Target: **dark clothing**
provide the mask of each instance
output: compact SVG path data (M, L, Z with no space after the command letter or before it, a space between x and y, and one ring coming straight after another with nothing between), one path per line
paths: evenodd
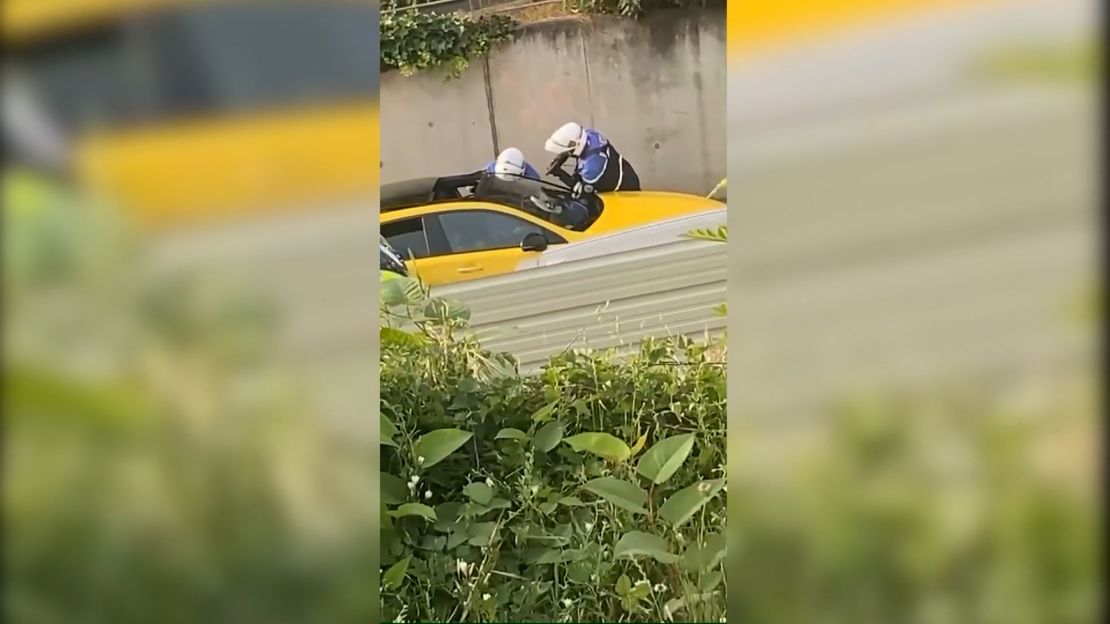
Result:
M590 187L595 192L636 191L641 190L638 176L631 164L616 150L610 142L594 130L586 130L586 144L580 156L576 158L575 170L573 174L560 169L555 169L554 174L569 187L574 188L579 182L585 187Z

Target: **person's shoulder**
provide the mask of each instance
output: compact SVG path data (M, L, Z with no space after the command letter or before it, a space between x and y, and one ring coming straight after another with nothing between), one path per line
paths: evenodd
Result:
M604 135L595 129L590 128L586 132L587 142L588 146L593 146L600 147L605 145L609 142Z

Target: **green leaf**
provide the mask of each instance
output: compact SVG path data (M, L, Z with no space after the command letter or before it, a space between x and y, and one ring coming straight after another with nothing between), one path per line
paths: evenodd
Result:
M451 533L448 535L446 549L451 550L463 544L469 540L470 536L464 530L460 530Z
M543 554L536 559L535 564L541 565L546 564L559 563L560 551L556 549L550 549L543 552Z
M699 228L688 233L684 236L690 238L715 242L727 242L727 226L720 226L717 228Z
M654 445L644 453L637 466L637 472L657 485L664 483L673 476L686 460L694 445L695 439L694 434L683 434L667 438Z
M396 328L384 326L380 328L380 343L384 346L392 345L413 347L422 345L426 343L424 336Z
M575 410L578 416L584 418L590 416L591 412L589 408L589 404L583 399L580 398L575 400L572 404L572 406Z
M390 473L381 472L379 477L380 493L381 500L386 504L393 505L398 505L404 502L408 498L409 492L406 482L400 478Z
M440 429L428 433L421 437L413 446L413 454L421 469L426 469L440 462L472 438L472 433L456 429Z
M615 588L615 590L618 596L624 596L628 595L632 588L632 584L630 579L626 574L622 574L618 579Z
M557 401L553 401L538 409L531 417L532 421L538 423L545 422L551 419L554 409L557 404Z
M396 435L398 431L396 427L388 417L383 412L380 416L380 443L383 445L396 447L398 445L391 439Z
M559 562L566 563L571 563L583 560L587 555L586 551L581 549L564 549Z
M439 504L435 508L437 519L435 526L436 530L447 532L455 530L459 526L460 520L460 516L464 508L463 503L453 501Z
M727 188L727 177L719 182L709 193L706 198L714 198L720 190Z
M482 547L488 545L496 529L497 524L493 522L480 522L469 525L467 533L469 538L468 543L473 546Z
M715 589L723 579L724 576L722 570L717 570L702 577L699 583L699 588L704 592L709 592Z
M386 503L382 500L380 500L380 532L387 535L392 533L393 529L393 522L392 518L389 514Z
M646 443L648 434L644 433L639 435L636 441L630 450L630 455L633 457L637 455L643 448Z
M650 583L645 580L639 580L633 587L629 595L632 598L639 600L645 599L651 595L652 587Z
M589 452L614 462L621 462L628 459L631 454L631 449L621 440L607 433L593 432L588 432L575 435L564 441L577 451L584 451Z
M581 486L586 490L597 495L611 503L619 507L635 513L647 513L644 507L648 500L648 494L641 488L629 482L611 477L600 477L592 480Z
M413 278L405 277L399 277L388 281L381 282L380 289L380 298L381 304L390 307L406 305L421 302L425 299L424 291L419 281Z
M533 445L536 450L545 453L550 451L555 448L562 439L564 432L562 423L559 421L553 421L540 428L533 437Z
M573 496L560 497L557 502L565 506L574 507L580 507L585 504L577 497Z
M659 509L659 516L677 528L689 520L699 509L720 492L725 482L724 478L715 480L701 481L676 492L669 497Z
M436 513L432 508L420 503L406 503L389 512L390 516L397 518L409 516L419 516L433 522L437 520Z
M510 508L511 504L508 500L500 498L493 498L486 506L488 510L492 510L506 508Z
M666 541L659 536L639 531L631 531L622 536L614 547L614 557L619 558L627 558L650 557L664 564L670 564L679 561L679 556L669 552Z
M552 549L544 552L534 563L538 564L567 563L578 561L584 558L586 554L584 551L577 549Z
M430 319L447 320L469 320L470 316L470 309L459 302L437 298L433 298L427 302L423 311L425 316Z
M698 594L688 594L682 597L669 600L664 606L664 615L673 620L673 615L689 606L711 600L716 596L716 592L706 592Z
M595 572L596 568L591 562L583 561L576 561L567 566L567 576L572 582L580 584L594 584L590 577Z
M526 440L528 437L526 433L516 428L503 428L496 434L495 439L507 439Z
M404 286L402 283L402 278L399 278L381 282L380 287L380 299L381 305L390 307L402 305L406 303L407 299Z
M482 505L488 505L493 497L493 489L485 483L479 482L473 482L463 488L463 493L472 500Z
M712 568L725 558L727 554L727 537L720 532L709 536L702 544L697 543L689 545L682 555L684 568L692 572L699 572Z
M381 581L381 585L383 589L396 589L401 585L412 557L413 556L409 555L400 560L390 567L383 575Z

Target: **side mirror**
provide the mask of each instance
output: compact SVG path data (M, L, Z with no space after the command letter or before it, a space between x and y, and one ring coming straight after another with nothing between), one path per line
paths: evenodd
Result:
M543 252L548 246L548 242L546 238L543 234L536 232L531 232L525 235L521 244L521 249L526 252L533 251Z

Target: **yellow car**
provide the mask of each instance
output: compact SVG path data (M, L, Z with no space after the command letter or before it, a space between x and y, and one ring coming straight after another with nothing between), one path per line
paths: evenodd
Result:
M34 139L38 153L48 144L50 165L69 173L84 186L121 204L141 226L160 229L274 214L279 210L308 208L377 194L379 181L378 118L378 8L374 3L345 0L285 0L279 3L241 0L0 0L5 55L4 96L36 116L17 125L25 134L41 127L50 131Z
M523 178L508 180L480 173L456 176L420 178L381 186L381 235L405 258L412 273L429 285L442 285L513 272L523 261L536 256L551 246L568 244L646 224L724 208L721 202L693 195L650 191L622 192L576 196L565 187Z

